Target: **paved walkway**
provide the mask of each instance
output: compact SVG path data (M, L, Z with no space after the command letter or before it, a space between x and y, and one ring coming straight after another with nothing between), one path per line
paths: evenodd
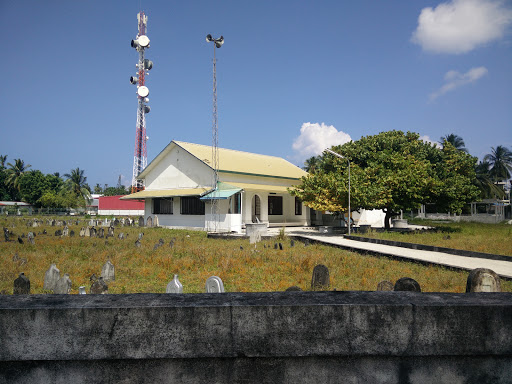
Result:
M417 250L395 246L385 245L345 239L342 235L330 234L320 234L317 230L304 228L287 228L286 233L292 236L298 236L315 241L324 243L351 250L374 253L390 256L414 260L467 270L472 270L476 268L487 268L492 270L504 278L512 279L512 256L510 262L454 255L441 252Z

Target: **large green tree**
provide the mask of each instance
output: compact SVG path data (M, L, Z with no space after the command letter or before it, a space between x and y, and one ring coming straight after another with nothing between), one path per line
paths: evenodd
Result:
M33 204L37 207L41 207L41 203L39 200L45 192L50 191L58 194L63 184L63 180L53 174L44 175L40 170L32 170L32 171L26 172L21 176L19 183L21 197L23 201Z
M389 131L376 135L363 137L359 140L331 148L350 161L351 181L351 206L355 209L382 209L386 215L385 222L386 228L390 228L390 219L402 210L414 209L425 203L435 203L453 212L460 213L463 206L474 199L478 193L477 188L472 184L476 159L450 145L440 148L420 140L418 134L409 132ZM348 203L348 161L326 153L321 159L319 169L316 173L303 177L300 184L290 191L294 195L299 197L306 205L318 210L336 212L346 212Z

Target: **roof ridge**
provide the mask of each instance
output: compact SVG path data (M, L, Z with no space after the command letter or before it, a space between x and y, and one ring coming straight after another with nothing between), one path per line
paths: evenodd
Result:
M246 154L261 156L270 157L283 160L289 162L289 161L283 158L283 157L271 155L260 154L252 152L244 151L233 149L219 147L218 149L224 150L227 151L236 152ZM210 145L208 145L193 143L181 141L173 140L176 144L182 146L179 144L186 144L211 148L213 147Z

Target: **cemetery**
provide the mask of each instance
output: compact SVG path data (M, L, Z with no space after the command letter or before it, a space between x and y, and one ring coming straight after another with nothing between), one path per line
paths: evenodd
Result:
M492 382L504 382L512 373L512 282L483 267L470 272L359 254L286 236L284 231L276 237L209 238L204 231L173 230L148 226L142 218L84 219L12 218L2 220L4 238L1 243L0 300L0 351L0 379L9 382L30 382L36 377L41 382L71 381L94 377L91 382L117 381L148 382L202 382L214 376L216 382L272 381L289 382L308 380L336 381L339 376L371 382L422 382L433 377L440 381L455 378L471 383L485 373Z

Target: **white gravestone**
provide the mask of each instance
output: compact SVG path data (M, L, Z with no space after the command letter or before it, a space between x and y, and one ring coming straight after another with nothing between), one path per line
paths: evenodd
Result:
M179 275L175 274L173 280L171 280L168 284L166 288L166 293L183 293L183 287L181 283L178 278L178 276Z
M225 292L223 283L220 277L214 276L212 276L207 279L205 286L205 292L208 293L221 293Z

